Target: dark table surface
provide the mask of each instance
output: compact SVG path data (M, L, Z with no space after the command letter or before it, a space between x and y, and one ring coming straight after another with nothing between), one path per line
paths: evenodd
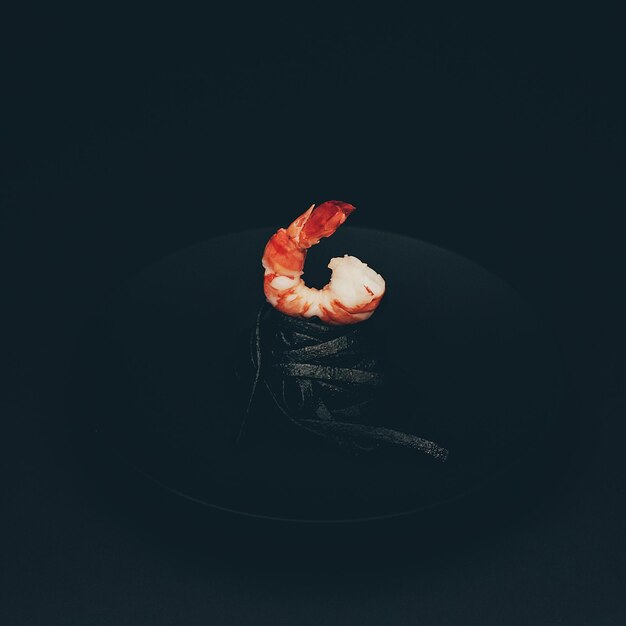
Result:
M6 625L99 624L622 624L626 616L624 442L626 405L625 246L619 218L624 206L624 47L617 16L576 13L491 13L341 14L310 10L309 14L106 15L55 12L6 19L3 133L0 242L4 318L1 350L0 421L1 495L0 621ZM63 391L75 344L90 308L120 281L164 255L217 234L280 223L313 203L334 197L359 206L359 225L407 234L460 253L502 277L526 299L550 325L563 350L579 462L546 479L549 496L452 550L384 559L293 563L282 558L230 558L221 551L197 551L173 529L156 528L92 479L75 454L65 420Z

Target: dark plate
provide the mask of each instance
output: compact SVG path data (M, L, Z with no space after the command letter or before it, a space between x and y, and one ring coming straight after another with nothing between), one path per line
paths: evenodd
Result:
M85 434L97 442L104 461L146 481L174 497L226 515L248 516L252 520L317 523L370 521L397 518L441 508L493 485L492 498L526 475L531 476L549 447L557 422L562 384L559 354L536 315L508 285L479 266L455 254L409 237L347 226L310 252L305 279L318 287L327 280L326 263L329 257L349 253L361 258L385 277L388 291L378 312L365 324L384 341L388 360L403 377L382 400L378 425L402 428L446 447L451 452L444 464L414 450L361 456L332 445L290 424L271 403L260 403L250 416L241 445L233 445L250 383L235 374L241 359L241 338L253 327L257 310L263 302L261 254L272 229L248 231L216 238L173 254L134 277L101 307L87 331L79 358L73 398Z

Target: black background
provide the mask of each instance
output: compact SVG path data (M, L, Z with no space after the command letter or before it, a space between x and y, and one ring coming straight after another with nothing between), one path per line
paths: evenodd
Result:
M626 408L625 254L620 216L624 209L624 43L619 15L591 11L465 10L396 12L381 8L346 12L311 5L271 14L267 9L188 13L183 11L122 13L50 9L2 20L2 129L0 257L5 317L2 335L2 538L2 624L287 624L368 623L619 624L626 618L624 559L623 421ZM582 463L559 481L548 501L450 554L354 568L338 562L315 568L203 556L155 534L93 485L74 458L63 424L63 386L75 339L88 309L109 287L163 255L216 234L285 223L311 203L338 198L358 205L353 224L409 234L465 255L504 278L531 302L552 327L565 355L570 395L582 424ZM228 288L217 284L215 297L228 299Z

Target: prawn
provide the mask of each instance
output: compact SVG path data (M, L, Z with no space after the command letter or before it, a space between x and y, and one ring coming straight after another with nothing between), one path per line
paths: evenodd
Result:
M329 283L321 289L308 287L302 277L307 250L318 243L322 237L330 237L356 208L352 205L338 201L328 201L317 206L313 205L286 228L280 228L269 240L263 253L262 264L265 270L264 281L264 290L267 301L279 311L289 316L304 318L318 317L323 322L334 325L353 324L369 319L378 306L385 292L385 280L378 274L354 256L333 257L328 265L332 273Z

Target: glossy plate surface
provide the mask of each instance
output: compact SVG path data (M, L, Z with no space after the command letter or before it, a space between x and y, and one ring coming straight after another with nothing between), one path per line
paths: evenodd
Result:
M423 242L398 235L346 226L311 250L304 273L309 284L320 286L329 278L325 265L332 256L350 254L361 258L385 277L388 291L380 308L366 324L384 342L387 360L401 376L380 401L379 425L434 440L451 452L444 464L416 451L353 454L290 424L271 402L259 402L250 416L240 445L234 443L249 390L249 379L241 375L242 339L253 326L258 308L263 303L261 253L272 229L247 231L206 241L171 255L140 273L103 304L88 329L78 361L80 378L75 388L81 418L108 458L175 495L219 510L274 520L344 522L380 519L424 511L462 497L511 468L533 467L535 450L555 425L562 382L558 352L534 313L505 282L465 258Z

